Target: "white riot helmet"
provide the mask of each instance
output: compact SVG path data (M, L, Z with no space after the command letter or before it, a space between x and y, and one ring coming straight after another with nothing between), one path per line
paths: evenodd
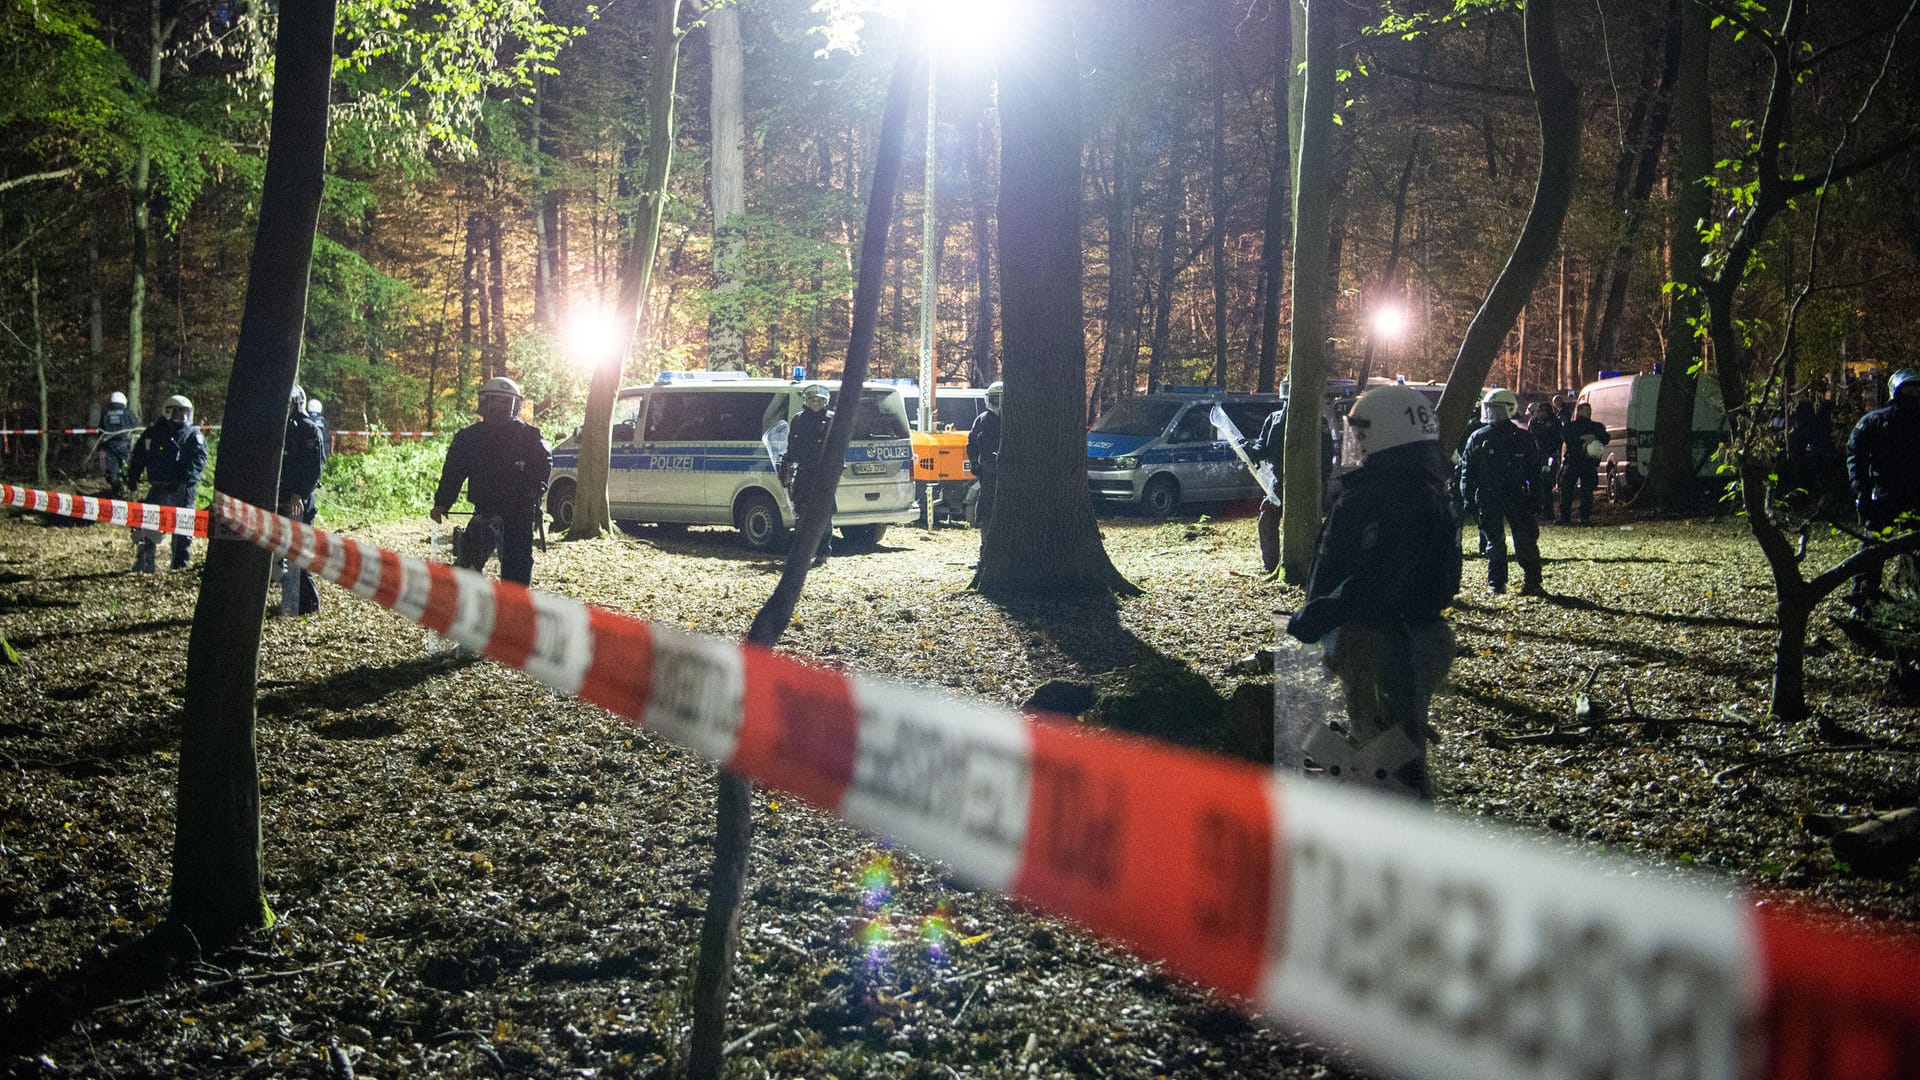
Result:
M316 398L308 398L306 405L306 411L310 416L317 417L321 416L323 411L323 406L322 401Z
M985 407L992 413L999 414L1001 410L1004 387L1004 381L996 380L987 388L985 399Z
M1888 389L1888 397L1889 403L1898 400L1902 388L1911 385L1920 390L1920 369L1904 368L1893 373L1889 380Z
M1371 388L1356 400L1346 419L1346 431L1342 449L1342 465L1364 466L1370 455L1397 447L1420 442L1438 442L1438 418L1432 405L1424 394L1407 386L1394 385Z
M297 415L304 412L307 398L305 392L298 384L294 384L291 388L289 401L291 414Z
M818 383L809 383L801 391L802 403L806 408L817 411L825 408L830 398L829 393L825 387Z
M108 401L110 405L125 406L129 403L125 393L118 391L114 391L109 396Z
M194 407L189 399L181 395L172 395L165 400L162 411L166 417L184 424L192 424Z
M520 387L514 380L504 377L494 377L484 383L478 393L478 404L480 415L486 419L514 419L518 417L523 397Z
M1518 399L1513 391L1503 388L1497 388L1487 391L1481 402L1482 418L1486 423L1494 423L1504 419L1511 419L1517 414L1519 405Z

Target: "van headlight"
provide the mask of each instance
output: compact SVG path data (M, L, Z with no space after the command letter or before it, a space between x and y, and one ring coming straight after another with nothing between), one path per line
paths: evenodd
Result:
M1138 469L1141 463L1139 456L1122 456L1114 459L1114 465L1117 470L1124 471L1130 471Z

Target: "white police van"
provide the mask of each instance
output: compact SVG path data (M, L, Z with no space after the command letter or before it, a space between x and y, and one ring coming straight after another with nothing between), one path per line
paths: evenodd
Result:
M1220 439L1210 419L1211 408L1219 404L1245 438L1256 438L1266 417L1286 400L1281 395L1176 391L1125 398L1099 417L1087 434L1088 484L1096 503L1120 504L1160 518L1187 504L1257 499L1263 495L1259 486L1227 441Z
M1576 403L1591 405L1592 419L1608 429L1609 441L1600 448L1599 469L1603 486L1613 501L1625 501L1635 497L1648 479L1655 450L1655 425L1660 373L1603 374L1601 378L1582 387ZM1693 459L1693 476L1702 480L1712 480L1717 471L1717 453L1726 439L1726 417L1717 380L1703 376L1698 380L1689 443Z
M713 524L735 526L752 550L780 547L797 518L789 497L778 479L766 439L769 431L803 411L800 382L742 377L679 379L664 375L654 386L621 389L616 399L608 488L611 516L617 522L674 525ZM872 547L890 526L917 518L907 417L897 387L869 384L853 417L838 408L838 381L821 380L834 399L837 424L849 419L856 424L845 458L833 523L853 547ZM579 438L578 433L556 446L547 506L557 529L571 524L577 489Z

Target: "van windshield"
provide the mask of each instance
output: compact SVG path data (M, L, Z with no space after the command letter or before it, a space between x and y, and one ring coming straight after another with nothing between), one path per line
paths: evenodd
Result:
M854 440L891 439L905 439L909 437L908 428L899 416L884 407L888 398L896 396L898 391L882 389L863 389L860 406L854 419L855 426L850 438ZM836 389L832 394L837 419L839 394Z
M1101 415L1090 430L1100 433L1135 436L1156 436L1162 433L1184 402L1131 398L1123 401Z

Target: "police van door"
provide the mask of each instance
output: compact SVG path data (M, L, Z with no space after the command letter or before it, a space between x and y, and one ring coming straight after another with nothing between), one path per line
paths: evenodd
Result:
M638 436L640 418L647 401L643 392L618 396L614 409L608 482L608 493L611 515L616 520L634 520L638 515L638 480L641 468L641 454Z
M700 445L698 433L688 421L699 413L692 400L699 393L679 390L658 390L650 394L641 425L642 434L633 478L636 519L648 521L693 522L708 520L703 514L702 479L697 469L697 456Z
M767 417L780 411L775 408L776 395L783 399L794 397L788 391L715 389L683 395L689 408L684 421L699 440L697 468L701 478L702 521L730 523L736 498L745 487L777 488L772 461L762 438L768 425Z
M1211 401L1190 405L1174 425L1167 439L1174 474L1180 480L1183 497L1201 500L1219 498L1233 483L1232 476L1225 470L1229 460L1238 469L1238 460L1218 437L1210 419Z

